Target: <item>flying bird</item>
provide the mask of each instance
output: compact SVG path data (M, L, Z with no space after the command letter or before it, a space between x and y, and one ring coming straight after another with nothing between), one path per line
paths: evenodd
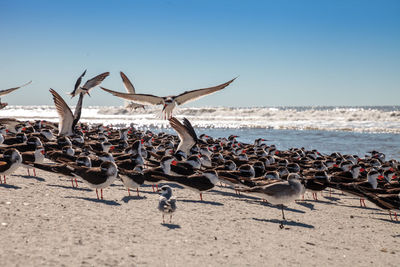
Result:
M87 81L86 82L83 86L80 86L82 79L85 75L86 73L86 69L77 80L75 84L74 89L69 95L71 95L71 98L81 93L88 94L90 97L89 91L95 87L101 84L101 83L105 78L109 76L110 73L109 72L105 72L96 76L93 78Z
M6 95L20 88L30 84L33 82L31 81L29 81L29 82L20 86L13 88L8 89L0 90L0 97L4 95ZM0 100L0 109L6 108L5 107L9 104L7 103L1 103L1 98Z
M65 135L70 136L74 134L74 129L78 122L80 118L81 114L83 97L84 97L84 93L80 93L79 99L75 109L74 115L71 110L62 97L54 90L50 88L50 91L53 96L54 103L59 117L59 136Z
M195 100L223 89L233 82L237 78L235 78L227 82L213 87L206 88L187 91L175 96L171 96L161 97L149 94L136 94L122 93L114 91L101 87L100 88L107 92L111 93L115 96L125 99L135 101L133 102L138 103L152 105L163 105L162 114L163 119L168 119L172 117L175 106L184 104Z
M123 81L124 86L128 94L136 94L135 89L133 85L126 75L121 71L120 74ZM128 102L126 100L125 104L125 108L133 110L133 109L142 108L144 109L144 105L133 102L132 101Z

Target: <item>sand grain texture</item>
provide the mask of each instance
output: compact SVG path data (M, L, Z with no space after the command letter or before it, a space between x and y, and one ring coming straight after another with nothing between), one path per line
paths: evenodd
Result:
M0 233L1 247L0 260L1 266L219 266L285 266L289 265L326 266L352 265L357 266L398 266L400 254L400 222L391 222L387 212L373 208L372 204L367 202L368 209L358 207L360 200L335 193L329 198L327 192L317 203L306 196L306 201L291 204L285 214L288 220L284 230L279 229L281 211L252 197L236 196L231 189L218 187L204 196L204 202L200 202L198 194L186 189L174 188L178 209L173 218L172 224L161 224L161 214L157 211L158 194L152 192L151 187L142 187L139 199L134 191L130 197L120 181L104 190L105 201L97 201L95 192L89 189L87 185L80 183L78 189L72 189L70 179L38 170L38 177L27 177L25 169L19 168L15 174L8 177L8 185L0 184Z

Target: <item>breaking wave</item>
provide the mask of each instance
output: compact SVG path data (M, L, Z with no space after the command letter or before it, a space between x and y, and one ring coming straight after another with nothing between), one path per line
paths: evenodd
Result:
M380 106L376 107L259 107L239 108L225 107L179 108L177 117L187 117L195 127L210 128L255 128L301 130L349 131L354 132L385 133L400 134L400 106ZM138 127L149 127L164 128L168 126L168 122L155 117L160 112L160 107L150 107L129 111L121 107L106 107L93 106L83 108L81 120L85 122L110 124L121 127L132 124ZM58 119L56 109L52 106L9 106L0 111L0 117L11 117L24 120L42 119L55 121Z

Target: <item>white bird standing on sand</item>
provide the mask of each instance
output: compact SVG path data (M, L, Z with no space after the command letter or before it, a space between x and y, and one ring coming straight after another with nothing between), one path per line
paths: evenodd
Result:
M33 82L31 81L29 81L29 82L23 85L13 88L8 89L0 90L0 96L6 95L20 88L30 84ZM0 109L2 109L8 105L8 103L1 103L1 98L0 101Z
M101 84L101 82L111 73L107 72L103 73L98 75L91 79L87 81L86 82L82 87L80 86L82 79L86 73L86 69L82 74L77 80L75 84L74 89L69 95L71 95L71 98L81 93L88 94L90 97L89 91L95 87Z
M74 114L66 103L60 95L54 90L50 88L50 91L53 96L54 103L56 107L57 112L59 116L59 123L58 128L59 132L58 135L61 136L65 135L70 136L74 134L74 129L78 122L81 116L82 104L84 93L80 93L80 97L76 106Z
M252 194L262 198L266 200L270 203L274 205L280 205L282 212L282 219L286 221L284 214L284 204L291 202L299 198L304 190L304 186L301 184L299 175L294 173L290 173L286 181L278 182L264 186L259 186L247 189L239 189L239 191ZM282 230L283 226L283 222L282 220L280 227Z
M115 96L125 99L135 101L133 102L138 103L152 105L163 105L162 114L163 119L170 119L173 115L173 110L177 105L181 105L200 98L204 96L221 90L226 87L236 79L236 77L228 82L212 87L194 90L189 91L185 91L184 93L174 96L170 96L162 97L157 96L148 94L134 94L122 93L114 91L101 87L100 88L107 92L111 93Z
M158 210L162 213L163 223L165 223L164 217L166 213L170 215L170 222L171 224L172 217L172 213L175 212L176 208L176 199L172 194L172 190L170 186L166 185L165 185L161 187L161 194L159 198Z

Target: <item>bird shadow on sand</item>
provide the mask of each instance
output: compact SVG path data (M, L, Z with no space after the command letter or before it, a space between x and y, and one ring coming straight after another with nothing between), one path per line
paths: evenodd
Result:
M147 199L147 197L145 196L125 196L121 199L124 203L128 203L131 200L136 200Z
M44 182L45 180L45 179L40 177L28 175L22 175L19 177L21 177L25 179L29 179L38 180L36 181Z
M279 206L273 205L267 202L260 201L248 200L244 200L247 202L253 204L261 205L266 206L272 208L279 209L280 211L281 207ZM306 213L306 212L301 210L285 207L285 211L288 211L298 213Z
M396 221L394 218L393 220L380 218L375 218L373 219L378 220L388 222L395 224L400 224L400 221ZM393 214L392 216L394 217Z
M182 202L191 203L207 204L217 206L223 206L224 204L219 202L211 201L198 200L184 199L179 199L178 201Z
M299 205L309 209L312 210L317 210L314 208L314 204L313 203L309 203L300 201L296 202L298 201L294 202Z
M161 223L162 226L167 227L167 228L172 230L175 229L180 229L181 227L181 226L177 224L165 223Z
M344 204L338 206L345 207L354 208L368 210L381 211L380 209L371 207L363 207L356 205L342 205Z
M221 191L213 189L214 190L210 190L209 192L214 193L220 195L234 197L239 198L243 198L256 200L260 198L258 198L246 195L239 195L233 192L229 192Z
M324 198L330 201L337 201L342 200L340 198L329 196L324 196Z
M79 191L86 191L90 192L94 190L88 188L78 187L67 186L61 185L49 184L46 186L55 187L67 189L71 189Z
M315 200L309 199L300 200L303 202L311 202L321 204L334 205L338 205L337 203L329 201L325 201L320 199Z
M64 198L69 198L80 199L92 202L104 204L112 206L120 206L121 204L113 200L103 200L95 198L79 197L67 196Z
M293 226L306 228L311 229L316 228L312 225L311 225L294 221L284 221L283 224L285 226ZM252 218L253 220L262 222L266 222L280 224L282 223L282 220L274 219L266 219Z
M1 187L9 189L21 189L21 187L9 184L7 184L1 183L0 186Z

